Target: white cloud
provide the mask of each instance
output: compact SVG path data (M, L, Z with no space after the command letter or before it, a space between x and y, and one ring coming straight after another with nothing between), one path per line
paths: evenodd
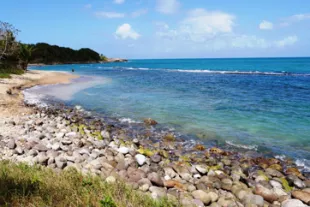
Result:
M125 14L124 13L110 12L95 12L95 15L100 18L100 17L107 18L121 18L125 17Z
M273 29L273 23L268 21L264 21L266 20L262 21L259 25L259 28L262 30L269 30Z
M280 25L283 26L288 26L296 22L298 22L310 19L310 13L306 13L304 14L299 14L293 15L284 19Z
M148 10L149 9L139 9L141 10L137 10L131 13L131 16L135 18L143 15L147 14Z
M178 0L157 0L157 11L165 14L172 14L176 12L179 8L180 6L180 2L179 4Z
M265 39L257 37L258 36L250 35L235 35L229 42L231 47L234 48L266 48L270 46L270 45Z
M277 41L275 41L275 45L278 47L282 47L289 46L294 44L298 41L298 37L296 36L289 36L281 40Z
M196 42L204 42L218 35L223 34L231 33L233 29L234 22L235 16L223 12L217 11L207 11L203 9L196 9L190 11L188 15L184 20L180 22L179 26L177 28L169 29L168 25L167 25L159 31L157 33L158 36L169 38L178 38L184 40L190 40Z
M135 40L139 38L141 35L134 30L132 28L130 24L125 23L125 24L122 25L118 27L115 33L116 37L118 38L125 39L130 38Z
M117 4L122 4L126 1L124 0L114 0L114 3Z
M84 7L84 8L89 9L93 8L92 7L92 4L86 4Z

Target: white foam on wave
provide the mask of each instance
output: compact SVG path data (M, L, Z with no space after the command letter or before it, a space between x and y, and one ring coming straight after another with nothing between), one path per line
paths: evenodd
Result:
M285 155L276 155L275 158L280 160L285 161L286 157Z
M295 162L295 163L298 167L302 168L306 171L310 172L310 160L304 159L297 159Z
M282 76L286 75L299 76L309 76L310 74L305 74L289 73L285 71L277 72L271 72L253 71L249 71L229 70L218 70L198 69L175 69L157 68L153 68L133 67L104 67L104 68L108 69L112 69L131 70L146 70L144 71L151 70L157 70L169 72L173 72L192 73L201 73L220 74L226 74L245 75L275 75Z
M90 79L84 80L81 78L74 81L68 84L59 84L43 86L34 87L28 90L29 93L35 94L39 94L46 97L47 96L54 97L60 100L67 101L71 100L74 94L78 93L78 92L88 88L107 83L111 80L107 78L97 77L87 77Z
M36 86L30 89L26 89L23 91L24 101L26 104L35 105L41 107L47 107L47 104L43 101L46 97L45 95L31 92L30 90L39 86Z
M139 123L139 122L129 118L121 118L118 120L122 123Z
M239 148L251 150L253 150L257 151L258 147L257 145L249 145L237 144L232 141L225 141L226 143L227 144L234 147Z

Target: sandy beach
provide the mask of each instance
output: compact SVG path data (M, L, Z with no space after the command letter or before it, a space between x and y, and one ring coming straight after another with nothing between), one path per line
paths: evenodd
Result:
M31 70L22 75L12 75L12 79L0 79L0 118L29 112L30 108L24 107L23 100L23 96L21 92L23 89L31 87L38 85L59 84L65 84L70 83L71 80L79 76L63 72L39 71L35 70Z

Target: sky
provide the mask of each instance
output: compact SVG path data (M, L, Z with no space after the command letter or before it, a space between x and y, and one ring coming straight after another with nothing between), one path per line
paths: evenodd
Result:
M20 32L17 39L25 43L31 43L44 42L77 49L87 47L92 49L109 57L117 57L134 59L155 58L210 58L233 57L288 57L310 56L310 0L261 0L257 1L241 0L43 0L10 0L1 2L0 15L0 20L13 24Z

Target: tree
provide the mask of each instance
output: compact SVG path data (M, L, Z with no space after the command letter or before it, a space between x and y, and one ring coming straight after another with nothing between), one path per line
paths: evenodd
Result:
M33 46L25 44L20 43L19 47L20 51L19 52L19 56L20 64L23 70L27 70L27 67L32 54L33 48Z
M5 59L10 56L15 54L18 50L18 42L16 42L15 37L18 33L20 31L15 28L15 27L8 23L0 21L0 63Z

